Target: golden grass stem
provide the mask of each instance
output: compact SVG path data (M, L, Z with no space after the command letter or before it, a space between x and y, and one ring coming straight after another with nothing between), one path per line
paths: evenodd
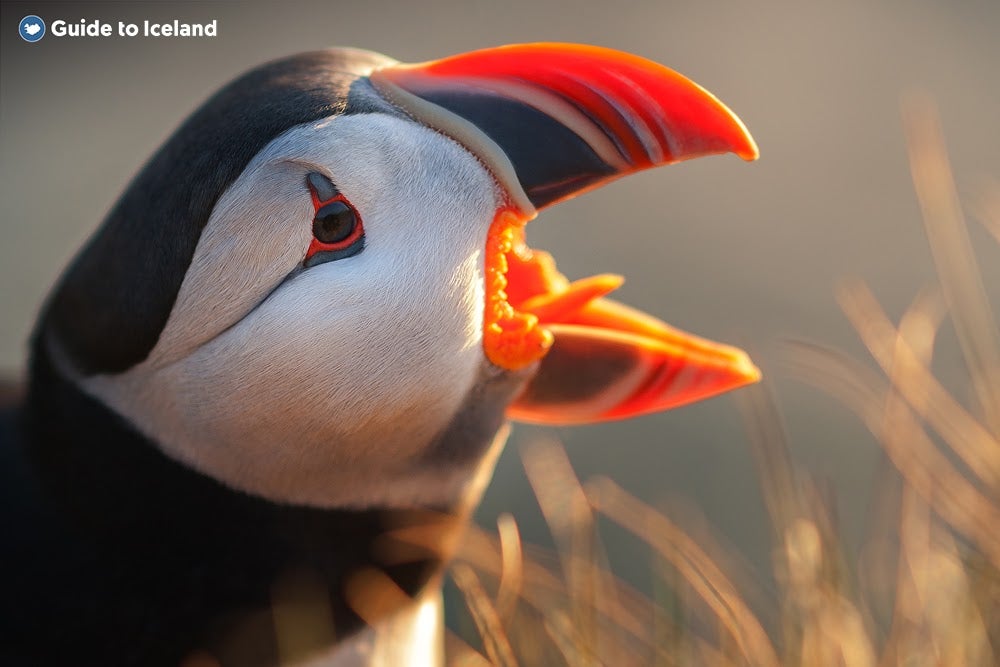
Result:
M626 492L607 478L598 478L587 483L585 490L588 499L593 507L647 543L673 565L714 613L737 644L742 654L752 666L778 666L777 654L758 620L746 605L731 582L702 550L681 530L665 517Z
M513 617L523 586L524 575L523 566L523 554L520 536L515 520L510 514L504 513L498 517L497 524L500 541L502 568L496 601L497 613L505 623L509 624Z
M903 476L935 511L957 530L975 543L995 568L1000 566L1000 518L1000 510L984 495L965 479L936 447L921 427L912 411L901 401L895 404L891 421L895 428L886 428L885 404L889 389L888 383L860 364L837 353L818 346L796 344L790 347L791 370L803 380L832 395L856 413L877 438L890 459Z
M609 571L602 571L602 589L613 589L617 594L613 597L594 599L594 610L601 615L601 628L611 624L647 648L653 646L649 621L655 611L651 602ZM522 590L522 601L543 614L569 598L566 583L544 565L544 556L536 551L525 553L523 564L524 584ZM496 541L479 528L472 527L459 558L498 579L502 574L500 548Z
M977 201L974 202L973 211L974 215L993 236L1000 245L1000 180L992 177L983 189Z
M852 300L848 293L840 295L842 307L888 376L893 389L887 396L884 412L884 430L899 427L893 420L902 408L900 401L907 400L918 414L926 412L927 402L933 400L932 396L916 393L903 393L915 383L924 379L920 374L930 364L937 330L943 315L928 292L919 296L903 315L888 358L879 358L868 338L872 337L869 330L878 326L887 332L893 328L877 304L868 303L864 315L851 308ZM924 586L923 577L930 547L931 512L929 507L914 490L912 486L906 485L901 489L899 527L900 544L896 574L896 590L892 625L881 667L898 664L908 655L930 655L932 648L920 632L913 632L920 619L919 593ZM875 300L864 286L856 286L853 291L860 301Z
M447 660L446 663L447 667L491 667L491 663L477 651L470 646L452 631L445 630L445 652Z
M473 620L482 639L484 648L491 663L499 667L516 667L517 663L503 624L496 610L482 586L478 577L469 565L457 563L451 568L451 576L465 598Z
M737 405L740 410L750 442L760 487L774 532L774 541L782 540L785 528L802 515L803 509L799 489L791 459L787 438L777 408L776 402L770 392L770 385L765 382L747 388L736 396Z
M914 186L923 214L926 232L943 291L986 423L995 437L1000 438L1000 335L982 282L956 190L936 108L930 98L914 95L905 100L903 107L903 119Z
M595 641L601 634L598 630L595 612L598 595L598 567L595 562L594 521L590 506L564 449L552 442L538 441L522 449L522 461L544 517L553 535L569 590L573 620L572 626L578 636L591 638ZM600 647L593 647L592 654L582 664L593 663ZM590 645L584 645L577 651L586 657Z
M893 388L901 394L921 419L927 422L959 456L973 474L995 492L1000 493L1000 442L953 398L932 375L926 363L918 357L911 342L894 328L867 286L860 282L856 282L838 292L838 302L883 371L893 379ZM925 309L909 313L911 318L934 319Z

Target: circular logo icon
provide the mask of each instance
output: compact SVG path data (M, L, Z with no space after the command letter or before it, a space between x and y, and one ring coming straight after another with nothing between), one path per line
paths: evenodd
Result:
M46 29L45 23L40 17L33 15L28 15L22 19L19 25L19 33L22 39L30 43L38 42L45 35Z

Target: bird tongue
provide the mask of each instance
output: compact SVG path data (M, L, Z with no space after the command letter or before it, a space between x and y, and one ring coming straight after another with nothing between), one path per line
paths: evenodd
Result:
M509 211L501 211L495 220L487 244L487 303L484 327L484 351L495 365L514 370L539 361L538 369L521 395L508 409L508 415L515 420L551 424L574 424L625 418L672 408L758 381L761 374L743 351L682 332L647 314L604 297L623 283L622 276L602 274L571 282L558 270L551 254L529 248L524 241L523 219Z

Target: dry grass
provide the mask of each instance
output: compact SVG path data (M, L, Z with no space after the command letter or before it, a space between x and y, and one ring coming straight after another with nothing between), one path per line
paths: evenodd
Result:
M850 283L839 291L839 301L879 369L823 347L796 343L789 351L789 372L843 402L871 429L892 466L877 488L879 529L850 568L828 502L807 473L793 463L775 403L765 386L741 392L739 396L773 530L778 609L762 609L745 584L741 587L708 533L697 536L603 477L580 484L560 446L541 442L523 452L524 465L556 544L554 554L522 544L514 520L502 517L497 533L471 528L451 576L465 596L479 635L481 653L452 636L449 664L542 665L838 665L849 666L996 665L1000 659L1000 335L978 272L933 106L924 99L911 99L903 109L913 177L939 278L939 288L920 293L898 324L892 323L864 283ZM601 514L649 544L668 593L652 600L634 590L608 569L594 523ZM947 317L957 333L970 380L971 398L965 403L947 392L930 370L936 332ZM1000 189L993 184L975 208L976 215L1000 242Z

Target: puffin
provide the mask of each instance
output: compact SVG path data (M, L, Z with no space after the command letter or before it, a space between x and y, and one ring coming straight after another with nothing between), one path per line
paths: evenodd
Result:
M757 381L761 374L742 350L689 334L607 297L623 280L608 273L571 281L558 271L552 255L528 246L524 227L543 209L640 170L722 152L753 161L759 150L741 121L712 94L673 70L635 55L585 44L535 43L489 48L413 65L360 49L338 48L303 53L260 65L221 88L188 117L141 169L51 290L32 334L27 387L7 396L1 421L0 663L24 665L442 665L442 575L503 447L510 421L563 425L622 419L677 407ZM628 233L625 215L609 222L611 233ZM402 534L421 534L419 544L405 544Z

